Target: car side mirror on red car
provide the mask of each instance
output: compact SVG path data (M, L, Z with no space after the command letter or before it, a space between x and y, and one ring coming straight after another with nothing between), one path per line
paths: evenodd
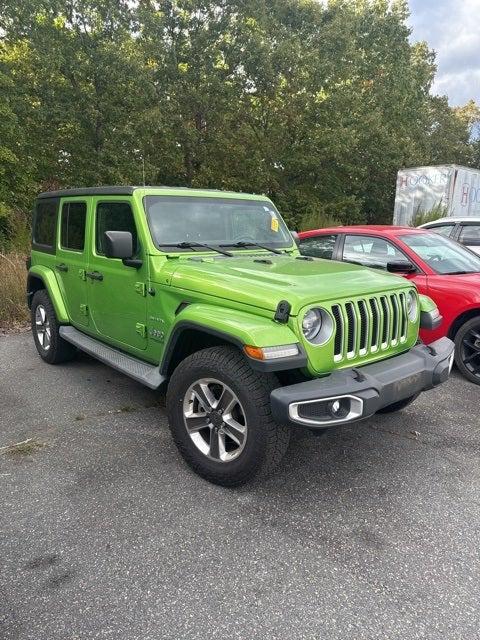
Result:
M387 271L391 273L402 274L411 274L416 272L417 268L411 262L407 261L392 261L387 263Z

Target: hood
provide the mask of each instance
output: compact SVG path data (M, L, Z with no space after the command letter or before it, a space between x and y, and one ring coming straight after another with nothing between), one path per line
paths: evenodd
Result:
M218 297L274 311L281 300L287 300L291 306L291 314L296 316L302 307L314 303L377 293L387 290L404 289L409 286L402 277L347 263L320 259L304 260L288 255L265 254L245 255L230 257L181 258L168 261L171 286Z

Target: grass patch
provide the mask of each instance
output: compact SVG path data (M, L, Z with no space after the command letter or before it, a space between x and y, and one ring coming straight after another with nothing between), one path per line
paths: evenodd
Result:
M29 322L29 311L26 302L26 284L27 272L25 262L25 256L19 253L11 253L6 254L0 253L0 329L13 329L23 326Z
M0 448L0 453L14 457L19 456L30 455L36 451L44 447L45 443L41 442L34 438L28 438L26 440L3 447Z

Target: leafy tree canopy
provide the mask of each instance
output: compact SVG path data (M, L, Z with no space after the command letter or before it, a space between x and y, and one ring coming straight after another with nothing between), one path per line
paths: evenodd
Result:
M144 168L146 183L208 187L266 193L274 199L292 226L321 224L323 219L345 222L391 220L396 171L403 166L454 162L480 167L480 148L475 136L480 120L479 108L472 102L461 108L451 108L445 98L429 94L435 71L435 58L425 43L411 43L407 24L408 6L403 0L332 0L325 4L311 0L74 0L4 0L0 12L0 233L8 233L7 215L17 209L28 209L35 194L44 188L119 183L142 183Z

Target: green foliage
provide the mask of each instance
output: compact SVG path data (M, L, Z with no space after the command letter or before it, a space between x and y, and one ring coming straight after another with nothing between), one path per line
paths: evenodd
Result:
M312 0L179 0L172 2L113 0L4 0L0 12L0 202L9 211L28 211L36 192L49 188L116 183L142 183L144 170L146 183L205 187L266 193L275 200L291 227L318 226L327 219L343 223L391 221L396 171L403 166L452 162L479 166L480 150L471 134L480 118L476 105L470 103L461 109L451 109L445 98L432 97L429 92L435 73L434 56L424 43L410 43L407 23L408 9L404 0L332 0L325 4ZM0 222L0 235L12 237L12 223Z
M435 205L435 206L428 210L423 210L419 207L417 208L409 226L413 227L417 227L423 224L437 220L447 215L447 207L440 202Z

